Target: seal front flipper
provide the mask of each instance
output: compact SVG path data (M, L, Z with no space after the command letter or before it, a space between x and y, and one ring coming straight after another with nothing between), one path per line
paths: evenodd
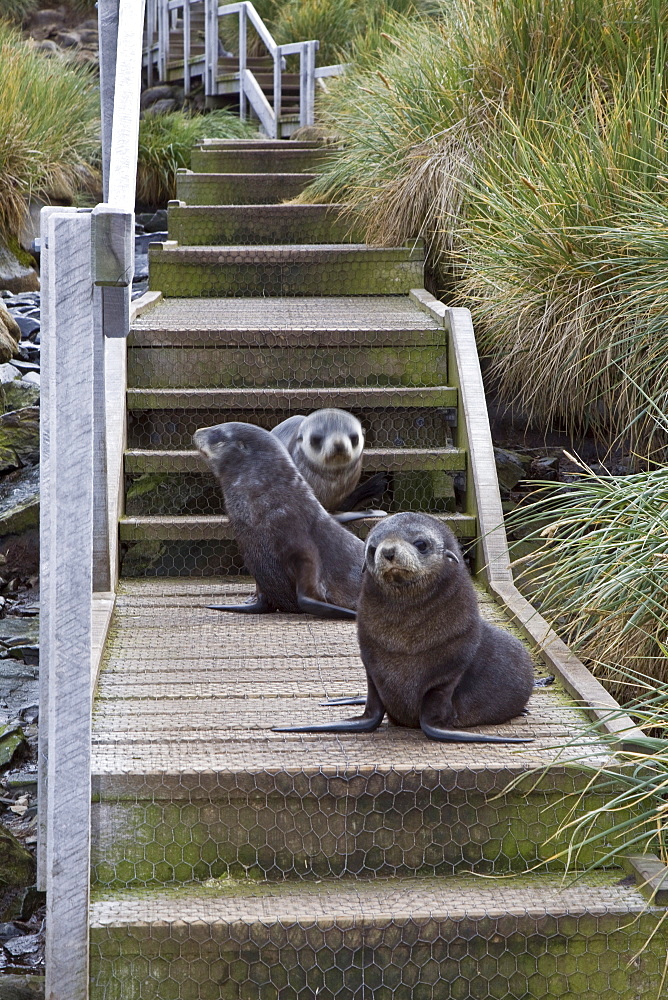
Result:
M360 503L365 502L374 501L379 502L382 498L389 486L389 478L386 473L380 472L372 476L364 482L360 484L344 499L340 505L340 510L345 511L353 511Z
M362 733L373 732L380 726L385 714L385 710L373 682L368 677L368 689L365 701L366 709L361 716L338 722L320 723L304 726L296 726L292 727L278 726L272 727L272 731L281 732L321 732L344 733Z
M356 611L308 597L303 594L297 593L297 601L300 611L306 614L325 619L336 620L356 620Z
M432 725L421 718L420 725L422 730L428 738L436 741L451 742L461 742L507 744L516 744L533 742L532 738L499 737L469 732L462 730L448 730Z
M240 604L220 605L210 605L205 607L212 610L225 611L246 614L258 614L271 613L276 611L275 606L271 605L265 596L258 591L249 601Z
M337 522L341 524L349 523L358 520L373 518L379 518L387 516L387 512L381 510L371 509L364 511L353 511L343 512L332 515Z

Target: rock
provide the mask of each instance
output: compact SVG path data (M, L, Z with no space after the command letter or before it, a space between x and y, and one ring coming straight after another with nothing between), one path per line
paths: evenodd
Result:
M545 480L554 481L558 480L559 470L559 456L546 456L534 460L531 464L531 474L537 478Z
M21 470L0 483L0 537L10 534L17 534L39 526L39 465Z
M82 44L86 46L97 46L98 42L98 33L97 28L93 29L89 28L84 30L80 25L78 33Z
M22 729L17 723L10 723L0 727L0 768L10 764L19 750L23 749L28 745ZM2 837L2 827L0 827L0 886L3 882L2 859L2 852L4 848Z
M40 384L40 373L32 371L25 374L24 378L21 380L24 384L33 385L39 388ZM33 351L36 349L31 345Z
M5 950L13 957L18 957L36 952L40 946L41 938L37 933L32 935L22 935L9 940L4 943Z
M20 410L27 406L35 406L39 401L39 385L36 385L27 378L18 378L11 382L6 382L2 387L4 392L5 400L5 410L9 412L13 410ZM11 368L13 365L1 365L2 368Z
M20 336L27 338L32 334L40 330L40 323L38 320L22 315L16 315L11 317L19 328Z
M44 1000L45 982L43 976L27 974L25 975L3 975L0 979L0 1000Z
M81 39L78 33L74 31L61 31L56 34L55 40L61 48L78 48L81 43Z
M30 406L19 410L6 413L0 417L0 472L18 468L26 464L33 464L39 461L39 406Z
M34 11L30 16L28 23L29 29L53 25L62 25L65 20L65 15L62 9L43 8L43 9Z
M0 365L0 384L3 385L11 384L12 381L21 377L21 373L19 371L14 365L7 363Z
M57 56L61 54L61 51L57 44L51 39L45 38L34 46L35 50L40 52L49 57Z
M140 99L140 109L145 110L159 101L168 99L171 100L175 99L175 90L172 86L166 85L158 85L144 90Z
M33 258L22 250L16 240L16 245L8 247L6 243L0 242L0 287L15 293L26 291L39 290L39 279L33 267Z
M18 318L12 315L4 300L0 300L0 321L4 326L13 339L17 342L21 339L22 329Z
M502 489L509 491L513 489L521 479L526 478L527 470L531 463L531 458L523 456L516 452L494 447L495 460L499 482Z
M153 116L164 115L178 110L179 106L178 102L172 98L157 101L142 112L144 117Z
M0 699L6 703L7 709L7 717L15 719L20 716L23 709L36 703L38 698L39 680L39 667L34 664L27 664L22 660L11 657L0 659ZM29 724L29 719L24 717L23 721Z

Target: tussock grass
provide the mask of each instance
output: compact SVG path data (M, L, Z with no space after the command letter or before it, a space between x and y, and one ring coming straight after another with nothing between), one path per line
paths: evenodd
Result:
M559 423L575 433L588 428L605 438L631 430L631 447L648 453L657 444L651 421L643 417L642 395L620 378L620 368L629 372L643 391L666 392L663 266L668 162L666 139L667 48L668 0L447 0L436 19L390 15L376 38L355 43L350 74L330 86L319 107L323 124L342 138L346 147L301 199L341 200L360 211L370 241L388 245L419 234L426 238L438 281L460 304L471 306L483 349L492 359L504 401L519 404L539 427Z
M137 179L137 203L147 206L164 206L169 199L176 196L176 169L190 166L190 156L194 143L203 138L250 138L257 135L257 128L240 121L236 114L223 110L217 110L205 115L193 115L180 111L159 115L147 115L141 120L139 136L139 153Z
M541 484L543 495L538 500L515 511L510 518L511 525L531 529L523 538L542 542L538 552L518 564L520 586L523 574L531 584L532 596L545 616L621 702L636 699L639 689L628 679L639 674L668 686L668 466L663 466L629 476L601 476L583 467L583 476L568 486L552 483Z
M32 195L46 192L70 199L82 187L94 187L97 181L95 167L99 157L99 99L92 74L85 69L45 58L22 41L18 32L5 22L0 21L0 232L8 236L17 233L25 216L27 201Z

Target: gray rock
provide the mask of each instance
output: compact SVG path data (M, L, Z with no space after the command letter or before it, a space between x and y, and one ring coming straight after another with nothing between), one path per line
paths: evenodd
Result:
M47 25L62 25L65 19L65 15L62 9L43 8L32 13L29 20L29 24L30 28L37 27L43 27Z
M82 44L86 46L95 46L98 42L98 32L96 28L83 29L80 25L78 33Z
M24 707L38 703L39 691L39 667L35 664L27 664L21 659L13 657L8 657L0 660L0 700L6 704L8 712L8 718L17 718Z
M25 315L15 314L13 318L19 329L22 337L28 337L33 333L40 330L40 321L26 316Z
M15 293L26 291L31 291L39 289L39 279L34 269L20 262L13 252L4 244L0 241L0 287Z
M157 102L162 100L169 99L174 100L176 91L172 86L166 85L159 85L144 90L140 99L140 109L145 110L153 105Z
M23 469L0 483L0 536L11 534L18 534L28 529L37 527L39 523L39 465L29 468Z
M35 45L35 49L48 57L56 56L61 54L61 50L53 40L45 38Z
M32 464L39 461L39 407L33 406L6 413L0 417L0 472L19 468L26 464Z
M157 101L142 112L144 117L164 115L178 110L179 106L178 102L172 98Z
M41 936L37 934L32 935L22 935L6 941L3 946L7 952L14 957L22 956L36 952L40 946L41 942Z
M531 458L512 451L499 448L494 448L496 467L500 486L507 491L512 490L520 480L524 479L531 462Z
M9 363L0 364L0 384L5 385L20 377L21 379L21 374L15 366Z
M81 43L80 35L74 31L64 31L56 33L55 40L61 48L78 48Z
M0 1000L44 1000L45 982L43 976L28 974L24 975L0 975Z
M32 384L38 387L40 386L40 373L32 371L27 373L26 373L22 380L23 384L24 383Z
M40 396L40 391L39 384L35 384L26 377L26 379L20 378L8 382L3 385L5 404L5 410L9 412L27 407L35 406L39 402Z

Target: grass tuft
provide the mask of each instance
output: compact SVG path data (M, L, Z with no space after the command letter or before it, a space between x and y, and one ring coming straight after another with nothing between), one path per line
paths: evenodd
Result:
M155 207L163 206L176 195L176 169L189 167L192 148L202 138L252 138L257 136L257 128L241 121L236 114L225 110L217 110L205 115L194 115L181 111L164 114L150 114L141 119L139 137L139 155L137 179L137 201L140 205Z
M74 198L75 192L83 187L94 187L97 182L96 166L99 161L99 98L93 75L86 69L46 58L22 41L18 31L0 20L0 234L9 235L18 233L25 216L28 199L33 195L49 193L64 199Z

